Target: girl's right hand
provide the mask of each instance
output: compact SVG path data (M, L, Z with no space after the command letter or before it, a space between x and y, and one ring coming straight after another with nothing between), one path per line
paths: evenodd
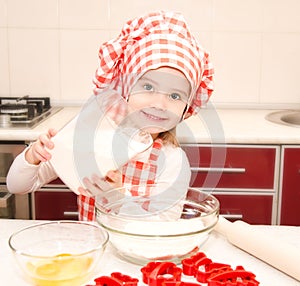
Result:
M78 188L78 192L82 195L89 196L93 196L103 194L104 196L105 192L106 192L116 188L118 188L122 186L122 176L120 171L116 170L112 170L107 173L105 177L101 177L95 174L92 175L91 178L86 178L88 177L83 178L83 182L85 186L85 188L81 187Z
M34 142L27 151L25 155L25 159L26 159L28 163L32 164L37 165L41 162L45 162L51 159L51 155L47 150L46 148L50 149L54 149L54 144L51 140L52 137L56 135L57 131L54 129L49 129L47 133L43 134L40 135L37 141Z

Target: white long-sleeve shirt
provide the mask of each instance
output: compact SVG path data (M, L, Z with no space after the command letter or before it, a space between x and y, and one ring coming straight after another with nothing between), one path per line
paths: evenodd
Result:
M164 193L171 200L178 200L179 197L183 198L188 188L191 174L188 160L185 153L181 148L170 145L163 145L159 153L156 164L157 164L157 170L154 184L168 186L171 191L172 192ZM9 192L17 194L23 194L36 191L46 184L50 182L58 177L54 170L49 162L42 162L38 165L33 165L28 163L25 158L25 153L27 150L26 148L22 153L17 156L10 169L7 176L7 185ZM138 158L138 161L147 161L149 154L144 153L143 158ZM149 152L152 152L150 148Z
M25 154L29 147L16 157L7 175L7 185L9 192L17 194L23 194L32 192L38 190L44 185L50 182L58 177L53 168L49 162L42 162L38 165L34 165L27 162L25 158ZM162 155L160 155L157 161L158 166L156 183L163 182L175 182L180 189L188 186L191 174L188 160L185 154L181 148L169 146L162 146ZM141 157L139 160L143 160Z

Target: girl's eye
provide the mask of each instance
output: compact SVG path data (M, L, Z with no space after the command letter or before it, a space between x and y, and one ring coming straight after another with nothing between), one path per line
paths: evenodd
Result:
M144 84L143 86L144 90L149 91L153 91L153 86L150 84Z
M180 100L181 98L181 96L177 93L172 93L171 95L170 93L170 98L176 100Z

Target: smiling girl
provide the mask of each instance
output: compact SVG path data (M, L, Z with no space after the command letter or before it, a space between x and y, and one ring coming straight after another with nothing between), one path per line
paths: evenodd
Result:
M118 37L103 44L99 51L99 65L94 80L95 87L94 92L99 97L103 90L112 89L117 90L123 98L127 101L130 111L129 117L143 130L150 133L153 139L153 146L145 152L126 163L120 170L112 170L106 174L105 179L111 188L123 186L152 184L163 185L178 199L184 197L190 181L190 167L186 156L176 140L176 127L181 121L198 112L202 105L208 101L213 91L213 69L207 54L197 42L191 33L182 15L171 12L155 12L127 21ZM7 183L10 192L17 193L25 193L34 191L58 176L54 171L49 163L51 156L45 147L50 149L54 148L51 138L55 135L56 131L50 130L41 137L16 158L8 174ZM79 188L81 195L78 196L79 220L95 220L95 200L94 196L101 192L101 183L104 179L97 176L85 179L85 188ZM142 188L136 192L129 192L130 196L151 196L146 188Z

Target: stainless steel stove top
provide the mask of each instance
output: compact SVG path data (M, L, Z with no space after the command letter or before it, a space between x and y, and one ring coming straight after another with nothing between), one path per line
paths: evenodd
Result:
M61 107L51 107L49 97L31 97L27 95L23 97L0 97L0 128L32 128L50 116L62 109Z

